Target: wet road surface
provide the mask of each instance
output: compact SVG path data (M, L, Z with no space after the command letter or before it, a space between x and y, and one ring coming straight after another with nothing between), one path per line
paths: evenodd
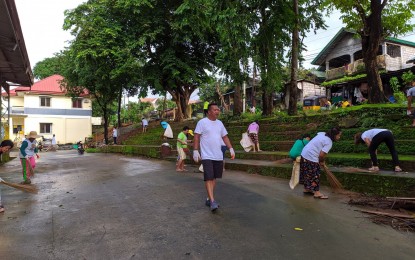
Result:
M196 168L188 167L189 172L177 173L173 162L130 157L112 154L87 154L80 156L73 150L42 153L36 169L37 174L33 181L40 190L35 196L2 185L2 199L6 212L0 214L0 259L207 259L413 259L415 254L415 234L396 231L389 227L376 225L352 207L346 204L348 198L331 192L326 186L322 191L330 196L330 200L319 200L303 194L300 186L290 191L288 181L227 170L223 179L218 181L215 197L222 207L213 215L204 204L205 192L201 174L193 172ZM20 163L16 159L0 167L0 177L13 182L21 182Z

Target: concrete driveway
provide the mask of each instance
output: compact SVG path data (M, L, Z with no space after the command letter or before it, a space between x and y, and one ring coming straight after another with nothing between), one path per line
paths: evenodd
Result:
M330 196L330 200L319 200L303 194L300 186L291 192L286 181L272 178L231 171L225 172L224 179L219 181L216 190L216 198L222 207L214 215L204 204L205 192L201 174L193 172L196 167L185 173L176 173L172 162L129 157L113 154L87 154L80 156L73 150L42 153L36 169L37 174L33 181L39 188L39 194L31 195L2 185L2 200L7 212L0 214L0 259L207 259L413 259L415 252L415 235L411 233L401 233L388 227L374 224L363 215L347 204L347 197L331 193L326 186L322 190ZM21 182L20 163L16 159L0 167L0 177L13 182Z

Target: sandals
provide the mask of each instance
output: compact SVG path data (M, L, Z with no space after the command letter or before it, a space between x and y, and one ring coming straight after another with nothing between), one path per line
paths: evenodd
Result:
M379 167L377 166L373 166L367 170L370 170L368 171L374 172L378 172L379 171Z

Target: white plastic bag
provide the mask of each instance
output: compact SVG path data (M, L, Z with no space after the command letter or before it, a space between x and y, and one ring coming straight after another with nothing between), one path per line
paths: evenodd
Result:
M301 156L298 156L294 162L293 163L293 167L291 179L290 178L289 185L292 190L293 189L298 185L300 176L300 164Z
M164 136L168 138L173 138L173 134L172 129L169 124L168 126L167 124L167 127L164 133Z
M247 133L246 132L242 134L242 138L240 142L241 145L245 151L245 152L249 152L253 147L254 144L253 144L251 139L249 137Z

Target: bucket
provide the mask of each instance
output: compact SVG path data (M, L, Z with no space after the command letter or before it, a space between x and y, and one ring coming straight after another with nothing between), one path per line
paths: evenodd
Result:
M166 157L171 155L171 148L169 144L168 143L164 143L163 145L162 143L160 150L161 148L161 157Z

